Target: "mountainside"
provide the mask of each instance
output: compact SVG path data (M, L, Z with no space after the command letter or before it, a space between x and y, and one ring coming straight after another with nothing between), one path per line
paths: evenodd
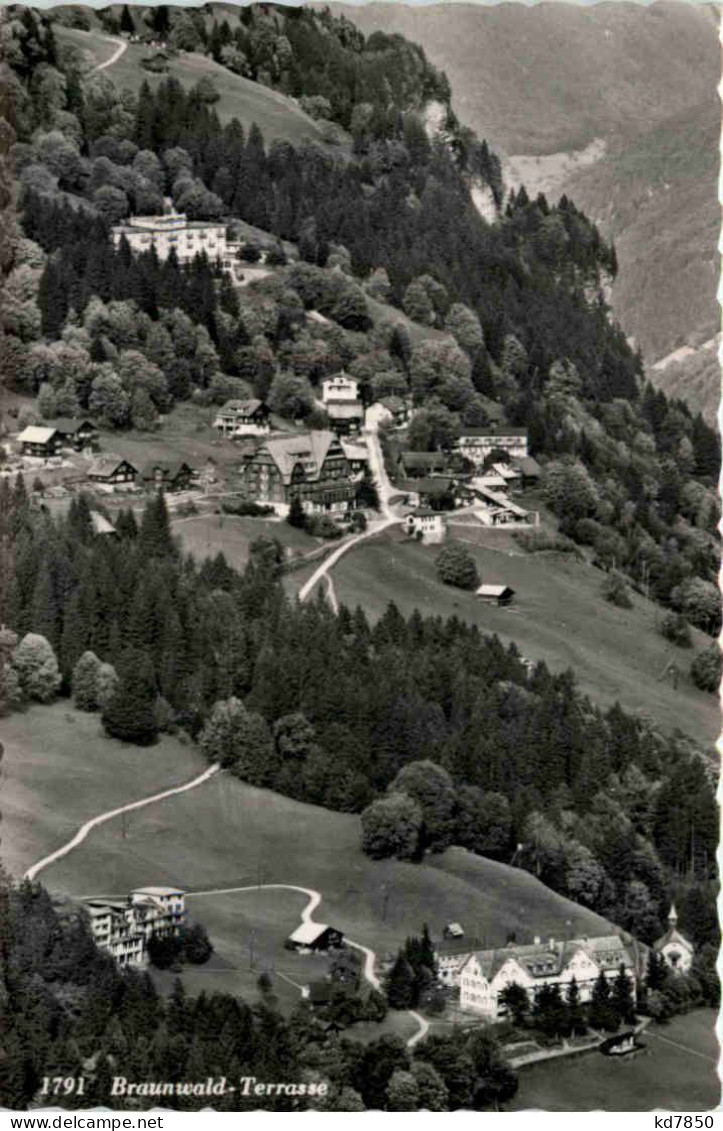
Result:
M642 349L651 379L674 395L687 395L691 383L690 404L712 418L718 398L717 372L703 358L689 353L683 367L656 369L652 365L684 345L694 349L714 336L720 318L716 301L718 205L716 188L720 110L716 92L720 62L713 8L660 2L647 7L635 4L600 4L584 8L552 3L529 8L518 5L437 5L414 8L400 4L332 5L368 34L375 30L406 34L422 45L432 63L446 72L454 94L453 106L460 119L504 155L507 185L524 183L531 196L542 190L555 201L564 191L598 223L605 237L615 237L620 269L612 294L613 307L625 330Z

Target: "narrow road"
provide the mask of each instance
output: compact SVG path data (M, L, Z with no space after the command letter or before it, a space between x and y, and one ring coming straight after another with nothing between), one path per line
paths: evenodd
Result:
M32 866L25 873L24 878L32 881L43 870L82 844L93 829L125 813L137 810L175 795L190 791L205 783L220 771L219 764L213 764L199 776L180 786L176 786L148 797L105 812L87 821L67 843ZM192 899L229 894L239 894L263 890L284 890L297 892L308 897L301 914L301 924L314 924L314 913L322 901L322 894L317 890L290 884L270 883L185 892L186 899ZM381 992L382 986L376 971L377 956L374 950L346 937L346 944L363 954L363 975L374 989ZM429 1025L416 1011L408 1010L409 1014L418 1025L418 1030L406 1043L411 1048L426 1035Z
M93 68L93 73L100 72L110 67L120 59L127 49L128 44L126 40L120 41L113 39L109 39L108 42L119 44L117 49L109 59Z
M314 913L320 905L323 897L319 891L294 885L271 883L249 885L237 887L186 892L186 899L229 894L239 894L263 890L287 890L301 893L309 897L307 903L301 913L301 925L314 924ZM345 944L363 954L363 976L376 991L382 992L382 985L376 973L377 956L373 950L345 936ZM418 1030L407 1042L408 1047L414 1047L428 1032L429 1024L420 1014L413 1010L407 1010L408 1014L417 1024Z
M366 531L357 535L345 542L326 558L323 561L301 588L298 595L300 601L305 601L314 587L339 560L347 552L362 541L372 537L401 520L395 516L377 520L373 520Z
M105 812L93 818L80 827L72 839L49 855L39 861L26 871L24 878L33 881L40 872L67 854L82 843L93 829L122 814L142 808L171 796L189 791L203 784L221 770L219 764L213 764L199 776L181 786L174 787L148 797Z

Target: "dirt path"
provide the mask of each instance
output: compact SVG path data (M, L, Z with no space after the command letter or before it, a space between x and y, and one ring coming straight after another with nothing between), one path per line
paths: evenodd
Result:
M105 812L91 819L81 826L71 840L29 868L25 873L24 879L34 880L40 872L67 854L82 843L93 829L122 814L142 808L161 800L193 789L203 784L221 770L219 764L214 764L201 774L186 784L174 787L148 797Z
M117 49L109 59L93 68L93 73L100 72L110 67L118 61L123 55L127 49L128 45L126 41L119 41L111 38L108 42L119 44L118 45Z

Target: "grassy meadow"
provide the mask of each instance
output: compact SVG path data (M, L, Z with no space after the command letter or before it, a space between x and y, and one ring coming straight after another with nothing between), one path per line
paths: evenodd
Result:
M199 562L220 552L224 554L228 563L237 569L243 570L249 558L249 549L252 542L262 534L276 538L293 557L318 548L322 543L308 534L289 525L286 521L239 516L210 514L173 520L172 527L173 533L180 536L184 550L194 556Z
M528 1066L519 1072L519 1091L507 1110L541 1109L548 1111L648 1111L654 1109L678 1112L710 1111L720 1103L720 1086L716 1069L720 1050L715 1035L716 1013L711 1009L700 1009L674 1018L664 1026L654 1024L640 1037L645 1047L631 1057L613 1058L594 1052L570 1059Z
M246 129L254 123L258 124L267 143L280 138L294 142L309 140L324 143L320 126L304 113L295 101L269 88L233 73L204 55L185 52L169 60L168 71L164 74L153 74L142 67L141 62L151 51L143 44L128 44L126 51L117 61L101 73L112 80L117 88L138 91L145 79L154 90L165 77L174 77L188 90L201 79L207 77L212 79L220 97L214 108L223 123L237 117ZM117 49L119 40L98 31L87 32L56 25L56 34L59 42L72 44L82 51L91 68L107 62Z
M417 608L425 615L458 616L477 624L485 632L498 634L503 641L515 641L526 658L544 660L554 671L572 667L582 690L604 706L619 701L627 711L650 718L667 732L678 728L704 744L714 741L720 731L716 699L696 689L684 674L675 693L669 681L658 679L668 661L673 658L685 674L695 650L676 649L656 632L657 606L632 593L633 609L623 610L606 603L600 595L601 571L565 555L527 554L514 544L507 532L456 526L450 532L471 551L483 582L508 584L516 590L515 604L506 608L482 605L474 594L443 585L437 578L434 563L440 547L420 545L394 529L361 544L334 566L332 574L339 601L354 607L359 603L375 620L392 600L405 615ZM694 632L696 650L708 644L708 638Z
M324 899L314 918L340 927L349 937L376 950L381 960L426 921L437 937L447 921L458 920L488 945L503 945L512 930L521 941L534 933L559 937L564 933L598 933L608 928L602 918L552 892L528 873L453 848L418 865L392 861L374 862L361 853L359 819L253 788L224 773L198 788L101 825L80 846L39 875L51 892L76 896L123 894L138 886L170 883L191 891L280 883L320 890ZM15 874L67 841L80 824L96 814L192 777L204 767L199 755L173 737L145 750L125 746L103 736L96 716L81 715L59 703L4 720L3 855ZM235 894L199 896L189 900L190 913L206 924L217 950L218 962L183 974L191 989L210 987L255 996L259 970L267 967L301 985L319 972L319 961L285 951L283 941L298 924L307 898L300 893L253 891ZM298 1000L298 989L277 976L274 984L282 1004Z

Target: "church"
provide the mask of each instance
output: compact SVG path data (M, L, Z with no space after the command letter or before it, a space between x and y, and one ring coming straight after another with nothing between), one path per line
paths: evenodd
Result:
M691 968L694 951L693 944L677 930L678 915L673 904L668 917L669 928L653 945L653 948L664 960L669 968L676 972L687 974Z

